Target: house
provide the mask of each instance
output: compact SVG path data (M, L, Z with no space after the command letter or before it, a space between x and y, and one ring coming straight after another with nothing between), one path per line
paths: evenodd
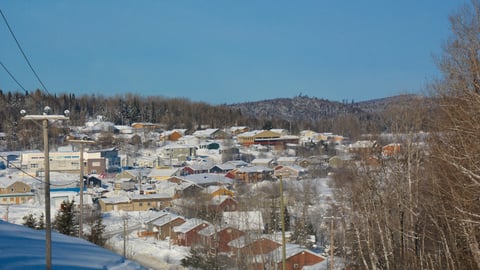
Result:
M91 155L95 155L96 158L104 158L107 170L106 171L122 167L121 166L121 160L118 154L118 149L114 147L112 148L103 149L97 150L88 150L86 154L89 158ZM96 156L99 155L99 157Z
M216 174L206 173L202 173L200 174L195 174L187 175L182 178L186 180L187 181L189 181L199 186L206 187L213 185L222 185L229 186L233 184L233 180L229 178L222 175Z
M188 159L192 157L196 156L196 146L193 145L169 144L160 148L158 153L159 161L159 165L170 166L168 167L176 166L180 166Z
M128 211L130 208L130 198L126 196L114 196L116 197L102 198L99 201L99 202L102 212L117 211L123 210L124 211Z
M9 177L0 177L0 204L22 204L27 202L30 200L34 199L34 194L31 190L30 186L23 182L15 180Z
M298 245L292 244L286 244L285 248L286 250L286 269L290 269L294 270L296 269L301 270L304 266L308 266L317 264L325 260L324 257L311 251L307 249L302 248ZM265 269L266 266L268 270L269 269L282 269L283 260L282 253L282 247L279 247L266 255L266 260L255 264L255 269Z
M278 166L275 168L274 175L279 178L281 177L284 179L301 179L307 175L307 170L304 168L297 165L292 165L288 166Z
M152 180L159 181L167 180L171 177L177 175L178 175L179 169L177 168L161 168L163 169L157 168L153 168L147 176L148 178Z
M227 244L232 241L246 234L246 233L231 226L225 225L216 226L218 225L213 225L205 228L197 232L200 237L200 240L204 247L205 247L213 254L221 252L231 252L231 247Z
M177 141L184 136L187 130L185 129L176 129L172 130L166 131L161 134L159 138L160 141Z
M219 195L212 198L208 205L208 210L213 212L220 213L221 213L229 211L236 211L238 207L238 202L230 196L224 195Z
M196 244L200 243L200 237L197 232L211 225L209 223L200 219L196 218L192 218L187 220L186 222L178 226L173 227L174 232L176 235L176 239L177 239L176 243L181 246L192 246Z
M105 198L101 198L99 202L102 212L115 211L144 211L148 210L152 208L158 209L162 209L171 205L172 197L167 194L161 193L159 194L148 194L142 195L136 194L128 196L118 196Z
M251 161L251 165L256 166L272 167L274 160L270 158L257 158Z
M203 165L188 165L182 168L181 173L183 175L199 174L208 173L210 168L211 167L207 164Z
M397 143L391 143L382 147L382 156L385 158L391 157L397 155L401 152L401 144Z
M234 126L229 128L229 133L232 135L236 135L247 132L250 129L246 126Z
M174 233L173 228L182 224L186 222L186 220L184 217L165 211L163 211L161 215L150 220L146 222L146 226L147 232L154 232L157 239L164 240L168 238L174 242L175 242L176 238L176 234Z
M205 193L209 194L212 198L216 196L220 196L224 195L232 197L234 196L234 191L231 190L222 185L212 185L214 186L209 186L203 190Z
M130 207L131 211L146 211L150 209L163 209L171 206L171 202L173 198L169 194L161 193L156 193L154 194L136 194L130 195Z
M274 170L270 168L261 166L246 166L248 167L243 167L235 169L228 173L228 175L232 175L234 179L245 183L254 183L266 180L271 180L273 176L274 172Z
M223 163L225 164L216 165L209 169L210 174L211 173L214 173L225 174L236 168L234 164L230 163Z
M279 165L286 166L293 165L297 164L298 158L299 157L291 156L293 157L287 156L289 157L283 156L278 158L277 157L276 163Z
M135 190L135 185L136 181L131 178L121 178L119 179L114 181L114 190L121 190L130 191Z
M264 229L263 217L261 211L234 211L232 212L224 212L222 219L222 224L230 225L240 230L247 232L262 232Z
M245 235L231 241L228 244L231 250L232 257L243 258L252 258L267 254L271 252L281 246L280 243L269 238L261 236L260 237L253 235Z
M195 131L192 135L197 138L205 140L206 139L213 139L211 140L219 139L223 139L228 137L228 134L224 131L217 128L208 128L210 129L199 130Z
M253 144L268 145L274 145L278 144L278 142L282 134L268 130L253 130L255 131L250 131L243 133L237 135L237 139L239 143L245 146L249 146Z
M147 132L156 131L161 129L161 125L147 122L137 122L131 124L132 128L138 133L139 132Z

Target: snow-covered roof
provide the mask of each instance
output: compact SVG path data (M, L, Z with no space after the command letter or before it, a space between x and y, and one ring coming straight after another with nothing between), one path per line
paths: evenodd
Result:
M195 131L192 135L196 137L198 137L203 138L212 136L212 135L220 129L216 128L209 128L211 129L199 130Z
M184 179L188 181L192 182L198 185L220 184L233 184L233 180L229 178L222 175L215 174L209 173L204 173L200 174L193 174L185 176Z
M173 220L177 219L178 218L185 220L185 218L181 216L171 213L167 213L167 214L159 218L152 222L152 225L158 226L162 226L166 224L167 224Z
M123 203L127 203L131 200L128 197L124 196L114 196L116 197L102 198L100 199L106 204L114 204Z
M246 173L256 173L271 172L274 170L272 169L267 167L261 166L246 166L248 167L243 167L238 169L239 172Z
M224 195L218 195L216 196L215 196L210 200L210 204L213 205L219 205L224 202L224 201L228 199L232 199L232 200L234 199L230 197L232 196Z
M302 252L310 253L311 254L322 258L325 259L324 257L309 250L301 247L300 245L287 243L285 247L286 251L286 258L289 258L293 256ZM267 258L279 264L282 260L282 248L281 246L267 254Z
M264 226L262 214L260 211L236 211L232 212L224 212L222 220L223 224L227 224L237 228L242 231L255 230L263 230Z
M174 175L178 172L178 168L166 169L161 169L153 168L148 175L148 177L169 177Z
M189 219L184 223L180 225L173 228L174 232L179 233L185 233L189 231L202 224L205 224L209 225L209 223L208 222L201 219L195 218L191 218L193 219Z
M130 198L133 200L144 200L161 199L171 199L172 197L172 196L166 193L158 193L156 194L134 194L130 195Z

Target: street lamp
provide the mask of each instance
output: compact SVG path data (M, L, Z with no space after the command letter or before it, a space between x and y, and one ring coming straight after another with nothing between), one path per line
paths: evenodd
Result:
M44 147L44 176L45 198L45 215L46 223L45 221L46 229L46 269L50 270L52 265L51 262L51 232L52 228L51 223L50 193L50 179L49 156L49 151L48 132L49 122L54 122L60 120L67 120L70 118L68 116L70 112L67 110L64 111L65 115L49 115L51 109L49 106L45 106L43 115L27 115L26 110L21 110L22 120L31 120L35 122L42 122L43 133Z

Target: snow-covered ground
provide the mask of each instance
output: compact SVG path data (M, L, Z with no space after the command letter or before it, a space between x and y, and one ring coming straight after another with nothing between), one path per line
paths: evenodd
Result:
M160 214L154 211L142 212L121 212L105 212L103 222L106 226L105 235L109 237L106 244L115 252L123 256L124 246L125 244L126 258L137 262L150 269L183 269L180 265L180 260L186 256L189 252L189 248L173 245L166 241L161 241L151 238L142 238L138 237L138 233L143 227L144 222ZM29 203L20 205L0 205L0 216L2 220L15 224L23 224L23 217L32 213L38 219L44 211L43 206L37 203ZM124 226L126 226L127 234L126 241L124 241ZM52 208L52 219L55 215L56 211Z
M139 264L136 263L110 251L97 246L85 240L60 234L52 231L51 260L52 269L103 269L118 270L123 269L127 270L146 269ZM30 228L9 223L4 221L0 221L0 259L0 264L2 269L45 269L46 265L45 254L45 230L35 230Z

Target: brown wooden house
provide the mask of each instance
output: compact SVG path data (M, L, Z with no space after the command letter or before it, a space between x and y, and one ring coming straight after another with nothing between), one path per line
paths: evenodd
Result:
M200 243L200 237L197 232L211 225L208 222L197 218L193 218L186 221L186 222L180 225L173 228L174 232L176 235L176 243L181 246L193 246Z
M246 233L231 226L213 226L213 225L200 230L198 233L202 242L201 243L213 254L220 252L230 252L231 248L228 243L244 235Z

